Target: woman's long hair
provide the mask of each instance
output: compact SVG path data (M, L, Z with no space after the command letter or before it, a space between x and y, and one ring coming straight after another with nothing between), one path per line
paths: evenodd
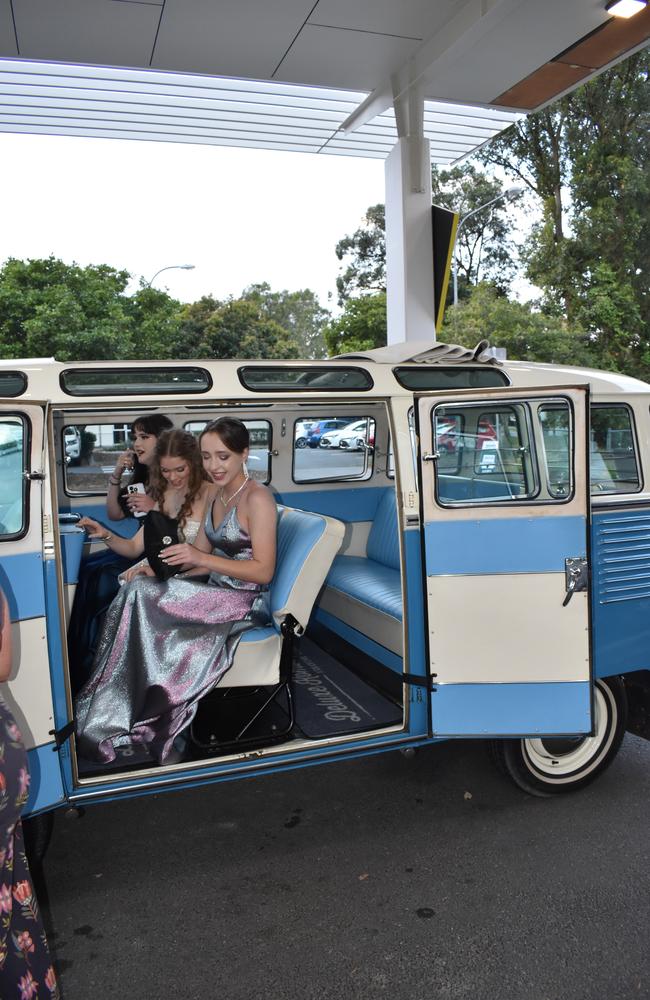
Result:
M169 484L164 479L159 469L163 458L177 458L186 461L190 468L190 473L186 495L178 514L179 527L183 530L189 513L207 477L204 470L197 440L193 434L177 429L164 432L159 436L150 473L150 483L151 495L161 511L164 511L164 496Z
M153 435L158 439L163 432L173 429L173 423L167 416L160 414L149 414L138 418L131 424L131 435L134 436L137 431ZM129 484L143 483L148 492L150 473L149 467L138 461L137 456L134 456L133 472L128 480ZM133 516L131 511L126 502L129 493L125 491L120 494L118 501L122 510L126 517Z

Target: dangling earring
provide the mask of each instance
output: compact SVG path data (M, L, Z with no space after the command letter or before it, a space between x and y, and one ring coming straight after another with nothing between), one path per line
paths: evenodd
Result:
M247 466L246 462L242 462L242 471L245 477L249 479L249 475Z

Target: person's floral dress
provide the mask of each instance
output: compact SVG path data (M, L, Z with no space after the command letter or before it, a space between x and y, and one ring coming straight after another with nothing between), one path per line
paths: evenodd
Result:
M25 854L20 813L28 797L29 777L26 754L18 727L0 695L0 997L4 1000L58 1000L59 991Z

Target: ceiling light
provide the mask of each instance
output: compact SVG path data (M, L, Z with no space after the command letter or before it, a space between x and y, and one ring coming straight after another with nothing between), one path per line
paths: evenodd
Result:
M614 16L625 18L630 18L644 9L647 5L647 0L611 0L606 5L607 12Z

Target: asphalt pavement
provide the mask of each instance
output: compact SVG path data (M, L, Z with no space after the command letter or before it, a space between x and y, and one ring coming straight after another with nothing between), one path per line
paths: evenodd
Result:
M66 1000L350 1000L612 1000L650 997L650 743L629 736L610 770L585 791L550 799L527 797L493 769L480 742L447 743L422 750L410 761L398 753L97 806L78 821L58 816L46 866L53 940Z

